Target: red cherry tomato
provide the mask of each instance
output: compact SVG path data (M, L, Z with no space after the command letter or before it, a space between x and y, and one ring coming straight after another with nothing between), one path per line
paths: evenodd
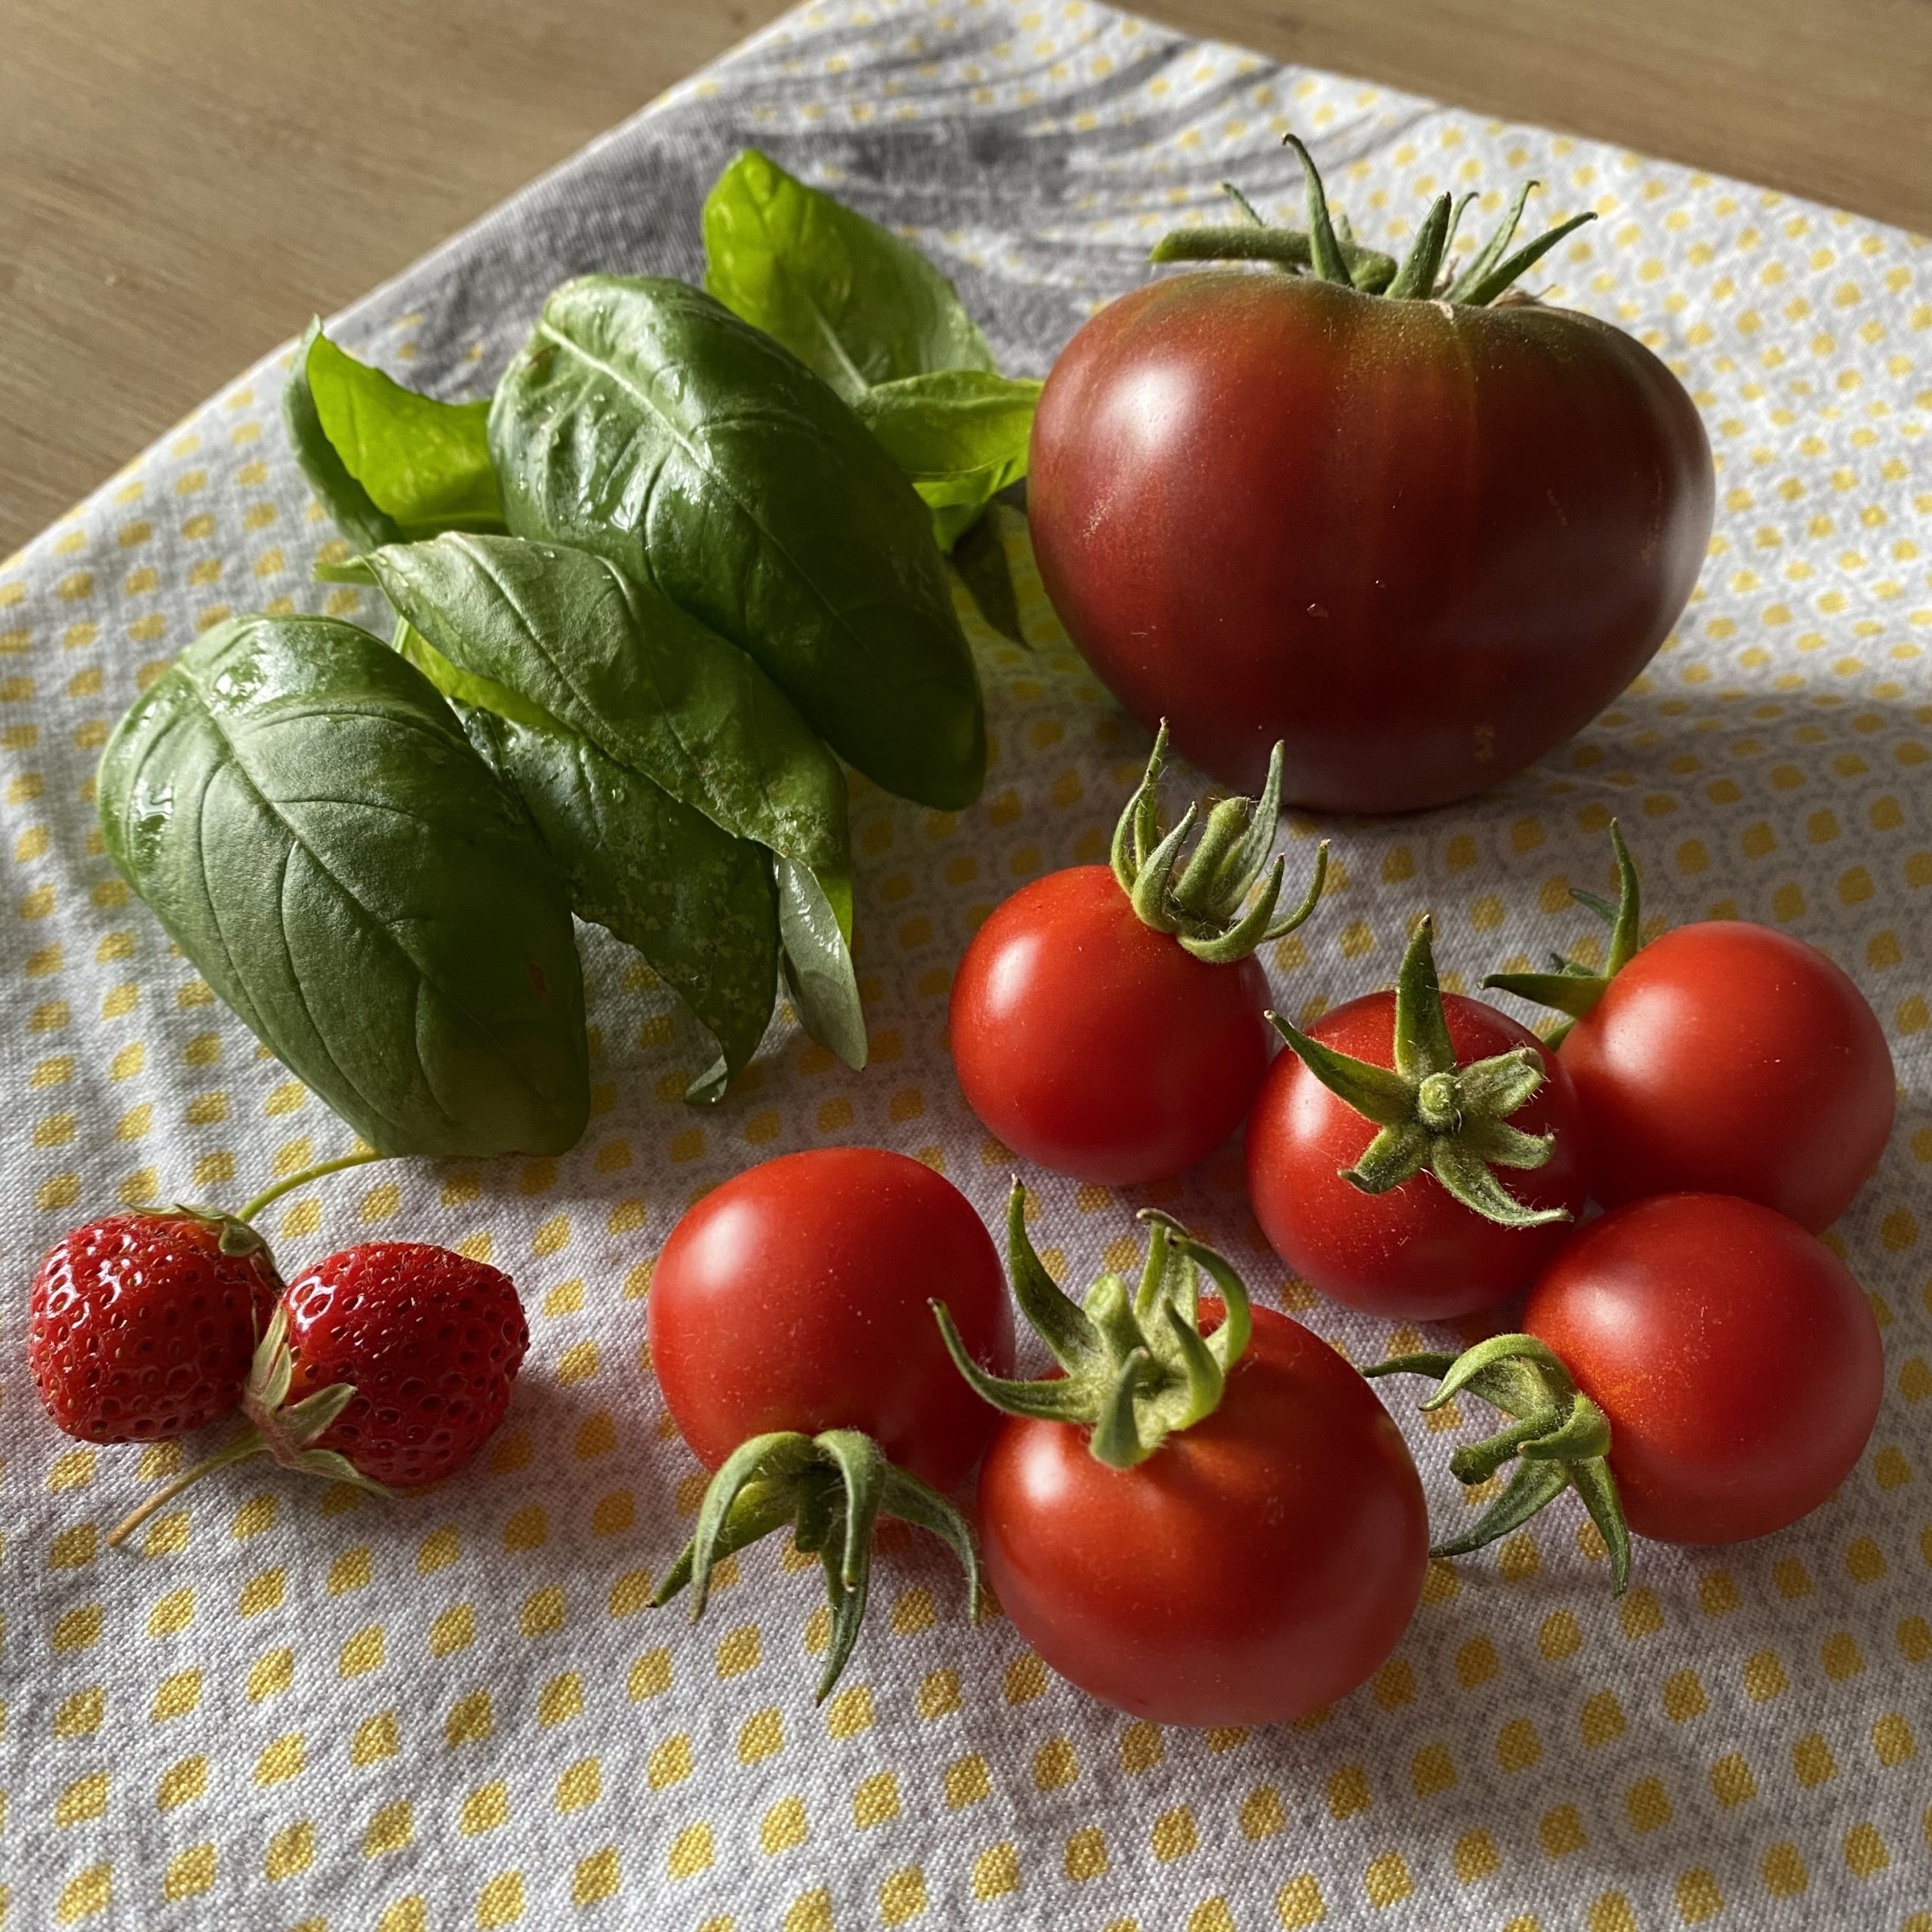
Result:
M1158 280L1118 300L1084 326L1061 353L1041 393L1031 440L1028 509L1042 579L1058 615L1098 675L1144 724L1169 718L1176 747L1227 785L1252 789L1275 740L1286 741L1286 797L1324 810L1379 813L1441 804L1494 786L1571 736L1627 685L1656 651L1694 586L1710 534L1714 489L1710 451L1694 405L1663 362L1629 337L1593 317L1527 302L1492 307L1374 297L1310 277L1223 269Z
M941 1491L954 1487L977 1462L997 1419L955 1371L928 1304L935 1297L949 1306L970 1354L996 1374L1012 1373L1013 1322L998 1255L977 1213L955 1187L919 1162L885 1150L854 1147L795 1153L750 1168L706 1195L678 1223L655 1265L647 1321L654 1367L670 1412L698 1459L714 1469L749 1438L771 1432L855 1429L872 1435L891 1460Z
M1004 1418L980 1478L979 1509L984 1558L1002 1608L1048 1666L1081 1688L1125 1711L1161 1723L1214 1725L1273 1723L1306 1715L1355 1688L1384 1660L1405 1629L1420 1595L1428 1539L1422 1487L1400 1431L1362 1379L1312 1332L1269 1309L1256 1308L1251 1344L1229 1376L1220 1407L1128 1470L1113 1470L1090 1454L1085 1429L1035 1419ZM1203 1297L1204 1328L1215 1326L1220 1304Z
M1252 955L1232 964L1211 964L1189 953L1175 937L1143 924L1109 867L1091 865L1053 873L1024 888L997 909L976 934L959 966L950 1001L950 1036L955 1066L969 1104L995 1136L1026 1158L1084 1181L1124 1186L1164 1177L1192 1164L1229 1136L1245 1115L1268 1066L1275 1038L1264 1017L1269 994L1264 972Z
M1885 1038L1867 1001L1841 968L1807 944L1760 924L1723 920L1676 928L1642 948L1614 975L1598 1004L1564 1038L1559 1059L1574 1082L1589 1136L1591 1191L1607 1207L1662 1192L1690 1191L1734 1195L1761 1202L1816 1232L1838 1217L1875 1167L1894 1124L1896 1081Z
M1331 1298L1372 1314L1411 1321L1441 1321L1490 1305L1523 1285L1568 1238L1567 1223L1512 1229L1484 1219L1457 1201L1426 1171L1383 1195L1367 1195L1340 1176L1366 1149L1378 1129L1324 1087L1293 1054L1283 1054L1272 1066L1248 1124L1246 1147L1248 1194L1269 1242L1294 1271ZM1453 994L1442 995L1450 1037L1461 1063L1528 1047L1541 1057L1546 1081L1509 1121L1529 1135L1555 1134L1550 1158L1540 1168L1500 1171L1505 1189L1524 1206L1580 1211L1586 1198L1577 1103L1565 1066L1527 1029L1486 1003ZM1347 1002L1307 1029L1313 1039L1362 1060L1392 1066L1395 995L1383 991Z
M1856 1466L1870 1437L1884 1391L1884 1364L1878 1330L1864 1294L1841 1262L1801 1227L1756 1203L1712 1195L1678 1193L1616 1208L1577 1232L1531 1290L1521 1326L1559 1355L1582 1391L1603 1409L1611 1427L1609 1462L1631 1530L1667 1542L1719 1545L1767 1534L1797 1521L1826 1500Z

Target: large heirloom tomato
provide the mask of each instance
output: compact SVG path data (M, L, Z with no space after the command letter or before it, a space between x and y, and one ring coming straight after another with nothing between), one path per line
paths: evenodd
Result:
M1138 1294L1105 1275L1078 1307L1056 1288L1032 1253L1017 1204L1011 1225L1014 1289L1060 1361L1060 1372L1038 1383L998 1382L961 1358L973 1383L1007 1413L980 1475L978 1514L986 1565L1004 1613L1047 1663L1081 1689L1135 1715L1177 1725L1234 1725L1291 1721L1331 1703L1364 1681L1395 1647L1418 1602L1426 1566L1426 1515L1420 1482L1401 1432L1359 1375L1318 1337L1272 1309L1250 1308L1239 1280L1224 1260L1155 1215L1151 1253ZM1198 1263L1220 1292L1196 1299L1192 1269Z
M1451 281L1438 279L1448 196L1404 266L1334 238L1310 168L1311 232L1257 228L1183 231L1155 256L1272 258L1275 269L1216 269L1153 281L1112 303L1073 337L1047 380L1032 434L1029 501L1033 542L1050 599L1084 656L1124 704L1146 724L1168 718L1177 748L1227 785L1251 788L1277 740L1286 744L1286 797L1318 809L1380 813L1437 805L1475 793L1521 769L1579 729L1642 669L1694 586L1712 528L1713 465L1697 408L1663 362L1627 334L1591 316L1515 297L1490 306L1516 266L1490 252Z

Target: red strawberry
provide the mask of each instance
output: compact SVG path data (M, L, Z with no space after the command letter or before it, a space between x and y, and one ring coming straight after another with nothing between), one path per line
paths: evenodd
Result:
M390 1487L417 1487L439 1481L466 1462L500 1422L529 1340L526 1321L512 1281L499 1271L445 1249L414 1243L368 1243L330 1257L305 1272L285 1292L254 1353L241 1404L251 1426L220 1451L160 1488L108 1536L109 1545L119 1543L153 1512L217 1468L266 1452L284 1466L387 1494Z
M285 1291L294 1370L290 1393L298 1402L334 1385L352 1385L355 1396L308 1446L340 1452L365 1478L393 1487L417 1487L441 1480L466 1462L500 1423L529 1340L525 1317L511 1280L497 1269L445 1249L414 1243L368 1243L330 1257L306 1271Z
M238 1407L259 1337L269 1321L281 1287L265 1244L251 1228L229 1217L184 1211L114 1215L70 1232L44 1258L32 1287L26 1361L44 1405L57 1426L71 1435L98 1444L152 1441L181 1436L216 1420Z

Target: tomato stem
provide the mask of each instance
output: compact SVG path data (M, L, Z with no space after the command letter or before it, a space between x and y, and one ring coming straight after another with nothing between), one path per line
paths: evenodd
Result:
M1396 300L1428 300L1472 307L1492 305L1563 238L1596 216L1589 210L1574 214L1511 254L1508 252L1535 180L1523 183L1497 227L1458 269L1444 271L1463 214L1475 195L1441 196L1432 205L1404 261L1355 242L1343 215L1330 208L1318 171L1302 140L1291 133L1283 140L1302 162L1307 205L1307 227L1304 231L1266 224L1245 195L1230 182L1220 184L1244 217L1241 226L1187 227L1171 231L1150 251L1149 261L1215 260L1265 262L1288 273L1304 273L1363 294Z
M1441 1558L1470 1553L1509 1534L1569 1487L1577 1491L1610 1556L1614 1595L1621 1596L1629 1585L1631 1540L1608 1459L1611 1441L1611 1425L1601 1407L1580 1390L1560 1358L1537 1337L1516 1332L1490 1337L1457 1356L1421 1352L1392 1358L1362 1371L1371 1379L1396 1374L1417 1374L1437 1380L1438 1387L1421 1407L1435 1411L1465 1391L1490 1403L1513 1420L1487 1438L1458 1450L1451 1460L1451 1472L1466 1484L1484 1483L1513 1457L1518 1465L1508 1485L1466 1534L1435 1545L1430 1554Z
M1293 932L1312 914L1325 884L1329 848L1325 840L1318 848L1311 882L1300 903L1284 914L1278 909L1285 877L1285 858L1269 858L1280 812L1283 746L1275 746L1260 798L1226 798L1213 804L1192 855L1181 859L1198 816L1198 807L1191 804L1175 826L1161 832L1158 791L1168 744L1168 726L1161 721L1141 783L1128 801L1116 823L1111 852L1111 869L1142 923L1175 937L1185 949L1211 964L1233 964L1251 955L1260 946Z
M1267 1018L1311 1073L1340 1099L1380 1129L1352 1166L1338 1171L1349 1183L1371 1196L1390 1192L1425 1169L1463 1206L1500 1226L1526 1229L1571 1218L1567 1208L1527 1208L1503 1188L1494 1171L1497 1166L1533 1171L1549 1160L1555 1135L1533 1136L1509 1123L1546 1081L1543 1062L1536 1050L1526 1046L1464 1066L1457 1064L1433 958L1432 918L1426 914L1418 923L1398 970L1391 1069L1345 1054L1306 1034L1272 1011Z
M1246 1289L1230 1263L1158 1211L1143 1210L1138 1217L1151 1230L1139 1287L1132 1291L1118 1273L1101 1275L1079 1305L1063 1293L1041 1265L1025 1228L1026 1192L1016 1179L1008 1198L1009 1269L1016 1299L1063 1373L1037 1382L992 1377L970 1356L944 1304L931 1303L948 1349L964 1378L985 1400L1007 1414L1089 1428L1091 1454L1111 1468L1130 1469L1154 1454L1167 1438L1213 1414L1252 1334L1252 1316ZM1197 1271L1206 1274L1223 1303L1223 1318L1211 1335L1200 1332Z
M692 1622L703 1615L715 1566L726 1556L789 1524L796 1549L820 1558L832 1620L826 1661L815 1697L822 1703L842 1675L860 1633L869 1592L873 1529L881 1514L903 1520L940 1537L958 1556L968 1578L969 1614L977 1621L981 1608L981 1583L976 1548L964 1518L949 1500L890 1461L870 1435L848 1429L809 1437L798 1432L776 1432L749 1438L721 1463L706 1489L693 1537L651 1601L660 1607L689 1586Z
M1291 149L1301 163L1304 175L1312 271L1318 278L1353 289L1355 284L1337 241L1320 175L1310 154L1300 138L1291 132L1283 136L1283 145Z
M1636 869L1618 823L1613 819L1609 827L1619 875L1620 897L1614 909L1595 894L1573 888L1571 897L1612 926L1607 955L1601 972L1560 955L1555 957L1552 971L1543 973L1502 973L1487 975L1481 983L1486 989L1500 989L1567 1014L1571 1022L1586 1017L1601 1000L1612 980L1641 947L1640 886ZM1569 1029L1567 1024L1550 1035L1549 1044L1556 1046Z

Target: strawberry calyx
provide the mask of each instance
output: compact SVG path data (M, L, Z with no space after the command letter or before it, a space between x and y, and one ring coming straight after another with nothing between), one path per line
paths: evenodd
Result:
M281 1284L267 1241L251 1224L248 1213L236 1214L218 1208L177 1201L165 1209L145 1209L140 1211L144 1218L160 1221L188 1221L216 1229L219 1251L226 1257L239 1260L258 1256L278 1289Z
M1630 1537L1608 1457L1612 1428L1601 1407L1579 1389L1564 1362L1548 1345L1534 1336L1514 1332L1489 1337L1460 1355L1422 1352L1392 1358L1364 1369L1366 1377L1411 1373L1437 1378L1438 1386L1421 1406L1425 1412L1440 1409L1461 1392L1475 1395L1513 1419L1488 1438L1458 1448L1451 1460L1451 1472L1467 1485L1483 1483L1513 1457L1518 1464L1511 1479L1478 1521L1463 1535L1435 1546L1429 1554L1439 1558L1470 1553L1511 1533L1569 1487L1576 1491L1601 1537L1610 1559L1614 1596L1622 1596L1628 1586L1631 1561Z
M158 1510L217 1470L266 1453L281 1467L352 1486L380 1497L389 1497L394 1492L364 1475L340 1452L315 1446L356 1395L352 1384L336 1383L288 1405L294 1367L286 1306L278 1303L268 1327L257 1344L240 1404L248 1426L223 1447L170 1481L120 1522L105 1539L109 1546L118 1546Z
M1038 1258L1025 1228L1026 1192L1016 1179L1008 1200L1009 1271L1015 1299L1062 1371L1039 1380L1014 1380L990 1375L969 1355L944 1304L932 1303L949 1353L962 1376L983 1398L1007 1414L1088 1428L1090 1454L1110 1468L1124 1470L1145 1461L1169 1438L1214 1413L1252 1334L1249 1297L1232 1264L1159 1210L1142 1210L1138 1217L1150 1228L1148 1250L1139 1285L1132 1291L1118 1273L1103 1273L1078 1304L1060 1291ZM1210 1334L1201 1333L1198 1273L1206 1272L1220 1296L1223 1317Z
M799 1432L774 1432L749 1439L721 1464L706 1491L693 1537L651 1601L660 1607L690 1586L691 1622L697 1621L707 1606L712 1572L721 1558L789 1524L797 1550L820 1557L831 1617L830 1641L815 1700L822 1703L838 1681L856 1644L869 1595L873 1525L882 1514L928 1530L951 1547L967 1574L969 1614L977 1622L982 1600L977 1552L964 1517L945 1497L891 1461L872 1437L858 1430L835 1429L812 1437Z
M1487 989L1500 989L1569 1016L1564 1024L1548 1037L1551 1046L1558 1045L1571 1024L1587 1015L1601 1000L1616 976L1641 947L1640 887L1635 865L1617 822L1613 819L1609 827L1619 875L1619 899L1614 907L1598 894L1572 887L1571 897L1601 918L1611 929L1607 954L1601 971L1557 953L1551 955L1551 970L1540 973L1500 973L1487 976L1481 983Z
M1426 1168L1453 1198L1484 1218L1508 1228L1529 1228L1572 1218L1567 1208L1532 1209L1515 1200L1497 1178L1494 1168L1535 1169L1549 1161L1555 1134L1532 1135L1509 1124L1509 1120L1546 1082L1540 1054L1527 1046L1459 1066L1448 1028L1433 955L1432 918L1426 914L1418 922L1399 967L1395 993L1392 1069L1357 1059L1313 1038L1274 1012L1267 1018L1312 1075L1380 1130L1353 1166L1339 1171L1343 1180L1371 1196L1390 1192Z
M1212 805L1192 853L1182 863L1182 855L1198 818L1198 806L1190 804L1178 823L1163 832L1158 791L1168 744L1168 726L1162 720L1142 780L1117 820L1109 860L1115 877L1143 924L1174 937L1189 953L1209 964L1232 964L1251 955L1260 945L1291 934L1312 915L1323 891L1330 849L1325 840L1318 848L1312 881L1300 905L1278 916L1286 859L1267 862L1280 812L1283 746L1274 746L1261 798L1228 797ZM1248 898L1266 872L1266 881L1250 905Z
M1282 140L1300 159L1306 186L1307 213L1305 230L1269 225L1233 183L1220 184L1244 217L1238 225L1184 227L1170 232L1150 251L1150 262L1251 260L1389 300L1420 300L1468 306L1487 306L1508 294L1520 277L1575 229L1595 218L1594 211L1579 212L1509 254L1528 195L1540 183L1524 182L1497 229L1467 260L1444 269L1462 215L1475 194L1438 195L1423 218L1407 257L1401 260L1355 242L1345 217L1330 209L1318 171L1303 142L1291 133Z

